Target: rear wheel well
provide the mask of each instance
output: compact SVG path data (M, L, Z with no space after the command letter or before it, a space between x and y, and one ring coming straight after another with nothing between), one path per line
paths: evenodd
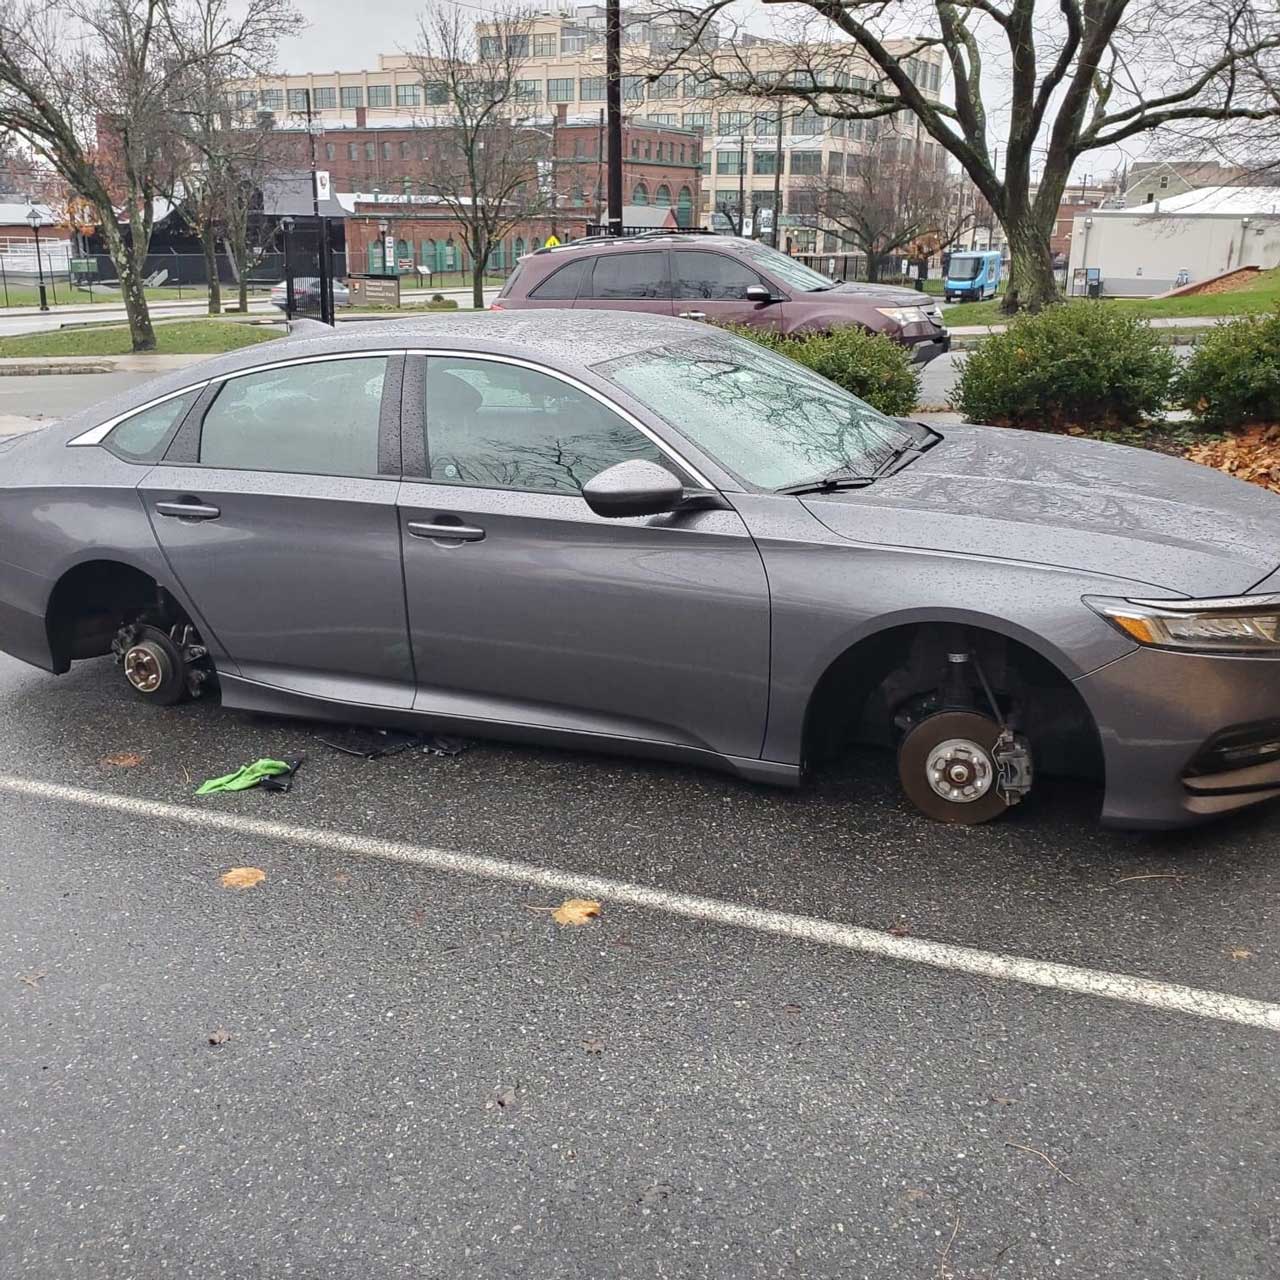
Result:
M123 563L103 560L83 563L66 572L53 588L46 612L46 628L55 670L64 673L73 661L109 654L113 637L123 624L144 617L166 628L184 616L168 592L146 573Z
M880 632L850 647L832 662L811 694L805 721L803 758L807 767L855 742L894 747L900 734L894 724L895 713L915 699L940 689L945 678L946 655L960 634L977 659L1011 724L1030 739L1038 770L1103 779L1103 756L1096 724L1078 689L1054 663L1019 641L985 628L947 623L914 623ZM984 696L977 694L977 709L987 712Z

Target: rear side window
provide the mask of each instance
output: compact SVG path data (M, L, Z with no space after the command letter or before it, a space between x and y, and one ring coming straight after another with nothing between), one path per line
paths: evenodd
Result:
M171 436L200 395L199 387L134 414L120 422L105 439L104 443L108 449L124 460L138 462L154 462L161 457Z
M504 298L510 295L516 283L522 274L524 269L524 263L517 263L507 278L498 296Z
M228 380L203 418L198 462L202 465L218 468L344 476L373 476L378 474L379 421L387 358L382 356L318 362L272 369Z
M675 272L677 299L740 300L745 298L748 287L762 284L761 278L752 270L734 259L719 253L692 251L676 251Z
M644 252L616 252L596 257L592 276L590 297L594 299L668 299L672 296L668 271L668 253L664 250Z
M571 300L577 298L583 280L593 260L588 257L581 257L567 263L535 287L528 296L535 299L550 300Z

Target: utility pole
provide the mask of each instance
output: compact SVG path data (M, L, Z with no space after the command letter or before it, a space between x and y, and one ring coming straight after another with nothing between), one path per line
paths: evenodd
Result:
M780 244L780 227L782 211L783 127L783 100L779 98L777 110L775 149L775 165L773 191L773 246L776 251Z
M740 133L739 144L739 190L738 213L738 235L743 236L745 229L745 134Z
M606 0L606 96L608 144L608 235L621 236L623 228L623 183L621 73L621 0Z

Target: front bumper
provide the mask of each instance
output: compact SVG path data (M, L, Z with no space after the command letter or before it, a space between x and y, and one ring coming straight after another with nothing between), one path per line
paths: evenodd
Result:
M1280 659L1240 656L1214 656L1140 648L1076 681L1098 727L1106 767L1106 790L1101 819L1110 826L1164 828L1188 825L1280 796L1280 758L1237 766L1218 758L1212 747L1221 734L1258 725L1258 736L1265 736L1267 722L1280 720Z

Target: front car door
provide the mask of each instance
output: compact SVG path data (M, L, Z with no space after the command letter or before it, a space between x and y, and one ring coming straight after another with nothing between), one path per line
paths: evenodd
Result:
M676 249L674 253L673 289L675 314L683 318L705 320L720 324L736 324L779 331L783 326L783 301L763 302L747 299L746 290L754 285L764 287L776 296L776 292L765 279L738 258L714 251Z
M735 510L707 509L641 519L607 519L594 514L580 494L583 483L610 465L633 457L654 460L701 487L651 432L585 384L517 359L442 353L410 359L406 379L403 446L406 477L400 499L408 609L418 687L415 709L433 714L706 749L733 756L759 757L767 709L769 609L767 583L755 544Z
M227 376L211 384L168 448L164 460L146 475L138 488L158 541L177 579L200 615L198 625L228 653L242 679L325 699L407 708L413 700L413 676L405 613L396 504L399 481L399 416L403 355L357 354L289 362Z

